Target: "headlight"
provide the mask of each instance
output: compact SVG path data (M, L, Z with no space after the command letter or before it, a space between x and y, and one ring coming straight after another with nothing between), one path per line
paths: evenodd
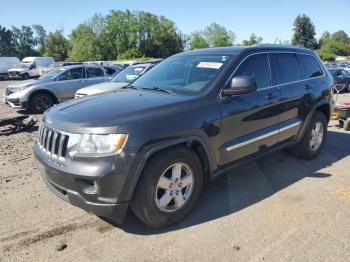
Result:
M127 134L115 134L101 135L79 134L70 134L68 142L67 148L69 156L103 156L116 154L120 152L123 148L126 142L127 138Z

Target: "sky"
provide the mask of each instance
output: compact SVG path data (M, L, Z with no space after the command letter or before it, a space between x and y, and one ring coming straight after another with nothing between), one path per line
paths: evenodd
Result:
M196 30L201 30L211 23L215 22L224 26L235 33L237 43L247 38L253 33L262 37L265 43L273 43L276 38L283 40L291 40L293 24L296 15L304 13L309 16L315 25L318 38L326 30L332 32L342 29L350 35L350 0L273 0L214 0L210 1L178 0L169 1L165 0L79 0L61 0L57 1L43 0L16 0L14 1L2 1L0 5L0 24L5 27L38 24L42 24L48 32L63 28L66 35L70 34L72 29L92 16L96 13L107 15L111 9L148 11L157 15L162 15L175 22L179 30L183 33L188 34Z

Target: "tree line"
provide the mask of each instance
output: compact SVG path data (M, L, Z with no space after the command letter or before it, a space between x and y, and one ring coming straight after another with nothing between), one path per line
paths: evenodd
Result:
M35 56L44 55L53 57L57 62L66 60L77 61L128 59L143 57L156 57L164 58L184 50L212 47L219 47L237 45L252 45L264 42L263 38L254 34L250 35L249 39L244 40L240 43L236 43L234 32L216 23L212 23L200 31L195 31L188 35L181 33L174 22L163 16L158 16L151 13L142 11L116 10L111 10L107 16L97 14L75 27L67 38L62 30L57 30L53 32L47 32L43 26L36 24L31 26L25 25L17 27L6 28L0 25L0 56L15 56L21 58L28 56ZM331 32L324 32L321 38L317 41L315 26L307 15L298 15L294 21L293 36L291 41L278 41L279 44L290 44L302 46L316 50L323 60L334 60L337 55L350 56L350 37L343 31Z

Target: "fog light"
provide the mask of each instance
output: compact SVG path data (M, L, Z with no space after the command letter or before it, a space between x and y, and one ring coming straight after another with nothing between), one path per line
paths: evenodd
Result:
M77 179L77 183L81 190L86 194L97 194L98 189L97 184L96 182L92 180L82 179Z

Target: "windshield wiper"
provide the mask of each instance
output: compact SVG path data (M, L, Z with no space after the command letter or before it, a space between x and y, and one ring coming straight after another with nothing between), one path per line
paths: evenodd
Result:
M127 89L128 88L138 90L140 90L134 86L130 84L121 88L123 89Z
M171 91L166 89L155 86L153 87L145 87L141 89L146 90L150 90L164 92L170 94L171 92Z

